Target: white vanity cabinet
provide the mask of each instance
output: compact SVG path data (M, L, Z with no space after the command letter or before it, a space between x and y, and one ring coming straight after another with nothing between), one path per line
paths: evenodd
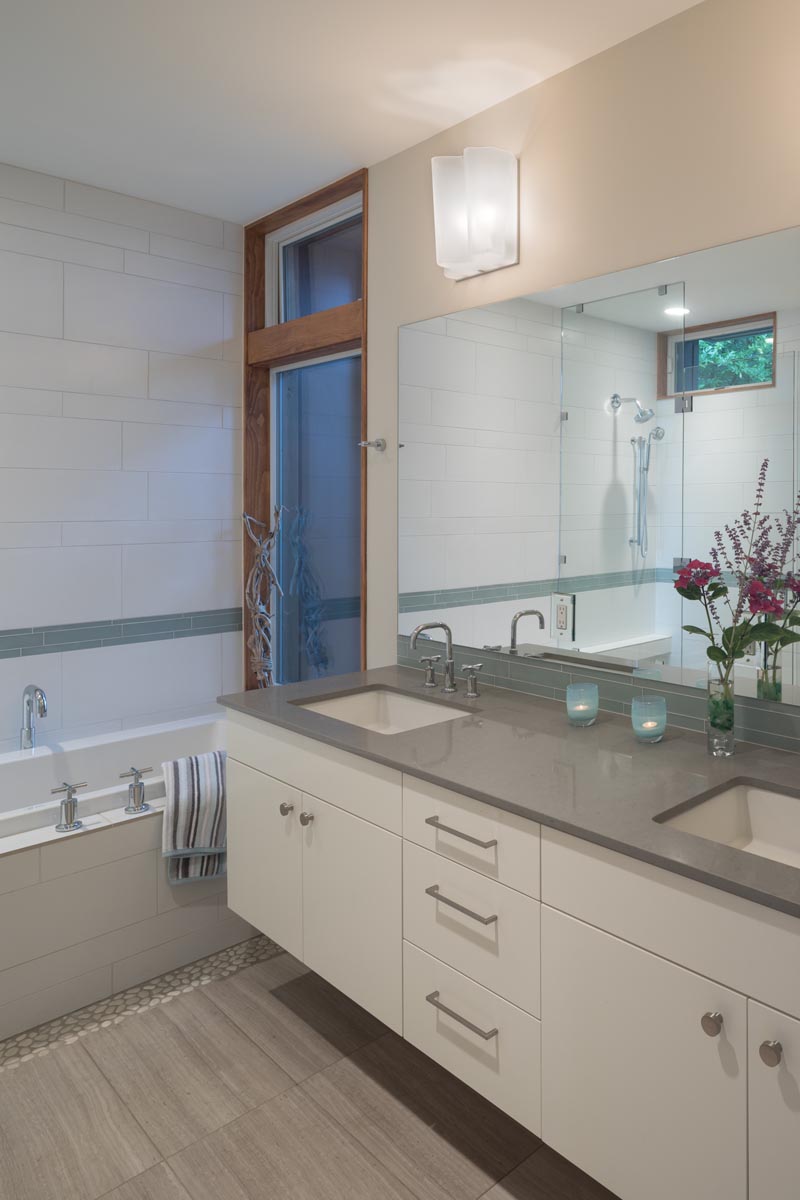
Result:
M550 908L542 909L542 1048L543 1140L625 1200L747 1200L747 1017L745 997Z
M303 960L302 851L301 827L298 820L302 799L300 792L265 774L230 758L227 763L228 812L228 906L257 929L266 933L297 958Z
M234 910L624 1200L797 1200L800 1195L800 920L348 753L244 716L229 721L229 904Z
M398 1033L402 1031L402 859L400 774L250 718L231 718L228 731L228 828L229 906Z
M800 1021L754 1001L748 1001L749 1055L749 1142L750 1200L794 1200L800 1193Z
M303 795L303 813L313 821L303 828L303 962L399 1033L402 1029L402 842L398 836L321 800Z

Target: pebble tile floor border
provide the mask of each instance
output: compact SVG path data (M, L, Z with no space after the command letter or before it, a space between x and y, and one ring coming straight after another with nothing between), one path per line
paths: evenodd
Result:
M106 998L11 1037L0 1043L0 1072L13 1069L28 1060L46 1054L58 1044L74 1042L96 1029L120 1023L127 1017L165 1003L182 994L237 973L257 963L283 953L282 948L266 937L259 935Z

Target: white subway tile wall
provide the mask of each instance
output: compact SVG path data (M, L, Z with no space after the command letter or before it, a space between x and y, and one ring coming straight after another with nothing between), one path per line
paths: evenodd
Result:
M560 311L520 299L416 324L400 330L400 459L399 544L401 593L457 588L551 578L557 574L560 410Z
M225 221L0 164L0 579L0 749L12 749L18 736L20 692L31 679L47 689L50 708L38 731L43 741L102 725L111 729L211 707L217 694L241 685L241 632L186 636L190 622L175 621L168 639L60 652L32 636L26 654L25 631L30 628L237 609L241 602L241 343L242 229ZM86 638L67 630L45 636L61 644ZM136 636L157 636L153 625Z

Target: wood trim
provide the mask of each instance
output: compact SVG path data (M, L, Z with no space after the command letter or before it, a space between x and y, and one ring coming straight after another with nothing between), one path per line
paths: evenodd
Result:
M279 324L251 331L248 337L247 360L248 366L263 365L276 366L356 348L361 344L363 324L363 302L358 300L345 305Z
M244 379L243 404L243 503L245 510L266 523L271 519L270 432L271 368L360 347L362 359L361 412L362 441L367 437L367 395L366 372L368 171L362 169L251 223L245 229L243 347ZM362 196L363 228L362 299L349 305L266 328L266 269L265 236L360 192ZM361 461L361 666L366 665L366 450L362 450ZM244 666L245 688L249 690L257 686L246 645L249 629L246 614L244 622ZM243 552L243 578L246 582L251 563L250 546L245 538Z
M350 175L307 196L257 220L246 227L246 231L262 238L266 235L291 224L311 214L359 192L363 191L366 202L367 169L360 169Z
M709 330L720 330L748 325L758 322L768 322L772 324L774 337L773 350L772 379L770 383L745 384L713 389L699 389L693 394L702 395L721 395L731 392L760 390L777 386L777 312L766 312L738 318L716 321L685 327L683 331L683 337L699 334ZM674 399L685 393L671 393L667 391L669 342L673 338L679 336L680 331L670 330L657 333L657 400Z
M367 306L368 284L368 173L364 170L362 186L363 199L362 204L362 298L361 361L361 440L366 441L368 437L367 376L367 326L368 310ZM361 502L360 591L361 609L360 613L361 655L361 670L367 670L367 498L368 452L366 447L361 448Z
M685 326L684 335L700 333L709 330L722 329L751 324L755 322L771 322L775 328L777 324L777 312L767 312L739 318L708 322L692 326ZM669 336L674 336L673 330Z

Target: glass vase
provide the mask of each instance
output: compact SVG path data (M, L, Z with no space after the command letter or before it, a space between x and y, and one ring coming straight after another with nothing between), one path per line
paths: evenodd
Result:
M734 674L732 666L728 667L723 664L709 663L707 703L707 731L708 753L715 757L730 757L735 752L735 737Z
M778 655L774 655L767 658L762 666L757 671L757 698L761 700L782 701L782 670Z

